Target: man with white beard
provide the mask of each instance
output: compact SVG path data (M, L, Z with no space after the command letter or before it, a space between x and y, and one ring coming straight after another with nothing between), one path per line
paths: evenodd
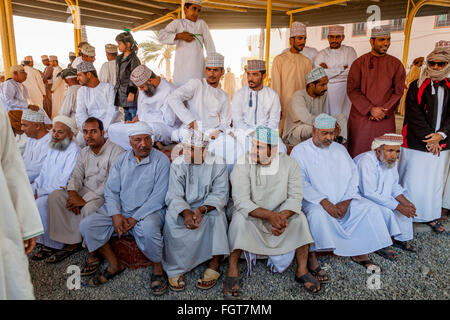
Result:
M399 177L397 164L403 139L402 135L394 134L386 134L375 139L372 144L372 150L361 154L354 158L359 174L359 189L362 196L378 204L382 210L385 221L391 235L394 239L394 246L411 252L415 252L413 246L407 242L413 239L413 219L416 215L416 206L406 198L406 189L399 184ZM392 250L385 248L375 252L383 257L393 261L397 257L396 253Z
M37 242L42 245L41 250L34 254L32 259L38 261L46 259L51 256L58 250L63 249L63 244L50 239L48 232L47 219L47 202L49 194L55 190L66 187L69 180L75 167L80 150L74 140L77 130L75 121L65 116L56 116L53 121L53 125L52 138L50 142L50 149L45 159L39 175L31 186L34 194L44 228L44 234L38 237Z

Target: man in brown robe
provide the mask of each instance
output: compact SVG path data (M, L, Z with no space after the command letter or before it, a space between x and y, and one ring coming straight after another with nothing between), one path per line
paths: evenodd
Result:
M42 76L46 91L46 94L43 102L43 106L44 110L50 118L52 115L52 94L51 90L52 86L53 68L51 64L50 63L49 58L47 55L43 55L42 57L41 55L42 63L46 66L44 70L43 76Z
M358 58L351 66L348 78L347 91L349 97L352 103L348 125L348 150L351 156L354 157L371 149L371 144L374 138L378 137L390 132L395 132L395 111L404 92L406 75L405 70L399 59L387 54L390 44L390 29L386 26L373 28L370 41L372 48L370 52Z

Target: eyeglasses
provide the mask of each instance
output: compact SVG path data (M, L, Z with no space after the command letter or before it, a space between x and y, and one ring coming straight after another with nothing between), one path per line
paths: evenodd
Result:
M434 67L436 65L439 67L443 67L447 65L449 63L445 62L442 62L428 61L428 65L431 67Z

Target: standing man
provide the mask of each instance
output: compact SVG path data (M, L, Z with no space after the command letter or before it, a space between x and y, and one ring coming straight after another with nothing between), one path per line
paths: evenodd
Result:
M349 119L348 146L349 153L353 158L359 154L370 150L371 144L374 138L390 132L395 132L395 111L404 92L406 75L405 70L400 60L386 53L391 45L391 38L389 26L374 27L371 32L371 37L370 41L372 48L371 52L365 54L357 59L351 66L348 78L347 93L352 103Z
M281 120L279 124L279 127L281 134L284 128L287 110L293 95L297 90L305 89L306 85L306 76L312 69L312 62L305 56L301 52L305 46L306 40L306 26L298 22L294 22L290 31L290 50L279 55L274 59L272 69L272 87L279 95L281 102Z
M48 55L42 55L41 58L43 64L44 64L45 68L42 77L45 87L45 97L43 101L43 107L48 116L48 117L52 117L52 94L51 90L53 82L52 83L53 77L53 67L49 60L49 59Z
M0 300L11 300L34 299L33 288L28 268L28 261L26 254L30 253L36 245L36 237L43 234L44 230L28 179L22 159L15 143L15 139L4 108L0 108L0 201L1 205L0 224L0 268L1 272L0 289Z
M74 61L76 58L76 53L74 52L69 52L69 61L70 61L67 67L68 68L72 68L72 65Z
M347 94L347 80L349 71L352 64L357 57L356 51L351 47L341 44L345 38L344 31L344 26L335 25L329 27L328 39L329 43L329 47L324 49L319 52L315 59L315 65L324 68L329 80L328 87L327 109L326 111L329 115L333 116L337 114L344 114L348 120L350 112L351 102Z
M227 72L224 77L224 91L229 95L230 99L233 99L233 96L236 90L236 79L234 73L231 72L231 68L227 67Z
M81 86L77 78L77 69L68 68L63 70L59 75L65 82L67 86L67 89L64 95L63 101L59 111L59 115L63 115L71 118L75 120L75 117L77 105L77 95L78 91L81 87Z
M117 51L117 45L113 44L106 44L105 47L106 56L107 60L102 66L99 73L99 80L102 82L106 82L111 84L115 86L116 84L116 59L118 54Z
M58 75L62 70L58 63L58 58L55 56L50 56L50 61L53 67L52 85L51 89L52 95L52 110L51 119L58 115L60 107L63 101L64 96L65 88L64 82L61 77L58 77Z
M192 79L201 79L205 77L204 72L205 68L204 47L208 56L212 53L216 51L215 46L208 27L205 21L199 18L202 0L186 0L184 5L185 19L177 19L168 24L159 34L159 42L170 45L176 45L175 62L173 81L174 87L179 87L185 84Z
M42 78L41 74L38 69L33 68L34 63L32 56L28 56L24 58L24 70L27 74L27 79L22 83L27 89L29 96L29 104L38 106L42 108L43 106L43 101L46 95L45 88Z

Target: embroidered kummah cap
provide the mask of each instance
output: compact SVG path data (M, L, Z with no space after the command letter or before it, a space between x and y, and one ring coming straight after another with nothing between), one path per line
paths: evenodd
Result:
M380 26L372 28L371 33L371 38L384 37L390 37L391 33L391 29L389 25L382 25L384 26Z
M24 61L27 61L32 62L33 60L32 56L26 56L24 59Z
M201 6L202 4L202 0L186 0L185 3L188 3L197 5Z
M266 71L266 64L264 60L249 60L248 63L247 71Z
M261 142L272 145L278 145L279 137L279 135L278 130L272 129L268 127L264 126L257 126L255 134L254 139Z
M93 64L89 62L85 61L83 61L77 65L77 73L84 72L96 71L96 70Z
M442 41L438 41L435 46L435 49L450 49L450 41L440 40Z
M69 57L75 57L76 55L76 53L74 52L69 52Z
M338 25L332 25L334 26L329 26L328 35L344 35L344 30L345 30L344 26Z
M314 123L314 127L317 129L334 129L336 126L336 119L333 117L325 113L321 113L323 114L318 115L315 120Z
M105 47L105 51L108 53L117 53L117 45L113 44L106 44Z
M204 148L208 146L209 142L209 140L208 136L204 134L200 131L199 130L195 130L189 129L191 130L186 130L185 134L183 138L183 144L189 146Z
M48 55L42 55L41 58L41 60L48 60L49 59Z
M128 136L131 137L137 135L148 135L152 136L154 134L153 130L147 123L142 121L138 121L138 122L131 124L129 128L128 129Z
M22 118L20 119L27 121L40 123L44 123L44 120L45 118L43 114L32 110L30 109L25 109L22 114Z
M21 65L14 65L10 67L10 73L19 72L24 71L24 67Z
M96 55L95 52L95 47L92 46L88 43L86 43L82 45L80 49L81 53L84 55L92 57Z
M57 56L51 55L49 58L50 61L58 61L58 60Z
M304 23L297 22L293 22L292 26L290 29L290 37L301 36L307 35L306 34L306 25L302 24Z
M213 52L209 54L206 60L206 67L219 67L223 68L224 66L224 56L216 52Z
M153 73L151 69L144 65L139 65L139 66L135 68L132 72L130 76L130 80L138 87L141 86L146 83Z
M327 77L327 75L323 67L316 67L309 73L308 73L306 77L307 83L308 84L318 80L324 77Z
M57 74L57 77L61 77L63 79L76 78L77 76L77 69L73 68L66 68Z
M58 122L60 122L66 125L70 128L74 135L76 135L78 130L76 122L72 118L65 116L61 115L54 117L53 122L54 124Z
M372 143L371 149L374 150L382 146L382 145L395 146L401 146L403 143L403 136L398 134L388 133L374 139Z

